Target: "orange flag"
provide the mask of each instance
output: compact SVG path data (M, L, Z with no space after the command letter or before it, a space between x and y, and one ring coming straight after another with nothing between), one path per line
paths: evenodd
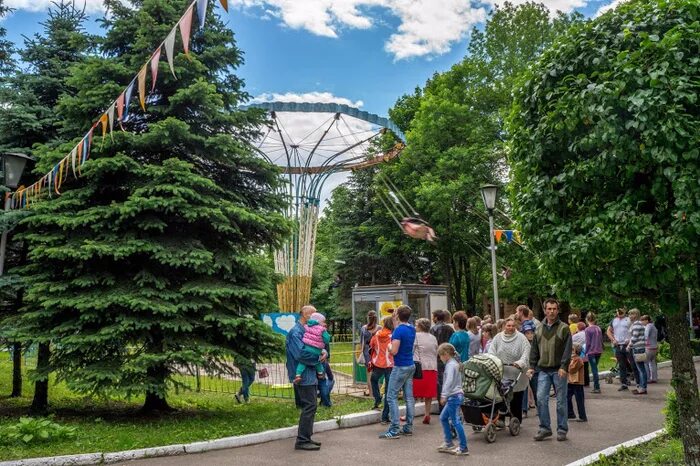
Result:
M159 61L161 52L161 47L160 46L156 52L153 55L151 59L151 68L152 82L152 86L151 93L154 91L156 83L156 77L157 79Z
M144 65L139 72L137 77L138 81L139 100L142 108L145 112L145 86L147 67Z
M227 0L220 0L220 2L225 11L228 12L228 7Z
M122 120L123 116L125 97L125 95L123 91L119 96L116 101L117 119L120 124Z
M192 4L188 10L184 14L179 23L181 36L183 41L183 45L185 54L189 59L189 44L191 27L193 16L193 11L194 4Z
M494 230L494 234L496 239L496 242L499 243L501 239L503 232L503 230Z

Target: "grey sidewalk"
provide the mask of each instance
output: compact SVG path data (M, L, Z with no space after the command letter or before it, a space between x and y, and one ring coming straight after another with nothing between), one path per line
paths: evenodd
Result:
M538 427L536 416L531 409L530 417L524 420L521 435L513 438L507 431L498 431L496 443L487 444L482 433L474 433L467 426L468 442L471 455L465 458L454 457L435 451L443 439L437 415L433 415L431 425L421 425L422 418L418 418L413 437L382 441L376 437L384 427L378 424L355 428L330 431L316 435L315 439L324 443L319 452L302 452L293 450L294 440L288 439L233 449L215 451L202 454L149 459L120 463L126 466L243 465L264 465L302 463L306 465L346 465L369 464L390 459L392 464L409 465L457 464L462 462L526 464L551 465L563 465L608 447L663 427L663 415L661 411L669 385L670 368L659 369L660 383L651 385L647 396L635 396L628 392L617 392L618 384L602 384L602 395L593 395L586 388L586 407L589 423L570 422L569 427L569 440L561 442L551 439L536 443L532 438ZM550 412L555 416L552 399ZM696 370L700 370L700 363L696 363Z

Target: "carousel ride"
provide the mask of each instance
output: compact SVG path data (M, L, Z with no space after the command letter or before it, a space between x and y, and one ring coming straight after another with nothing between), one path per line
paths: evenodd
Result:
M308 304L310 297L316 237L321 201L335 185L342 181L347 172L367 168L396 158L404 148L405 136L392 121L347 105L328 103L265 102L249 106L269 111L269 125L262 129L262 135L255 145L258 153L270 162L281 167L287 182L284 186L288 204L284 215L295 223L293 234L286 244L275 252L275 271L285 277L277 286L278 303L281 312L297 312L303 305ZM387 131L392 132L398 141L388 152L372 155L371 143Z

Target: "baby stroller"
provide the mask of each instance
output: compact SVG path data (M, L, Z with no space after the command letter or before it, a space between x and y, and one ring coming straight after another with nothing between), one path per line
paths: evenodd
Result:
M504 365L500 359L490 354L479 354L471 357L463 366L463 388L465 396L465 403L461 406L465 423L471 425L474 431L485 431L487 443L495 442L497 428L505 427L508 420L507 427L511 435L516 436L520 433L520 422L513 414L510 409L510 403L513 397L513 390L522 374L520 369L512 365Z

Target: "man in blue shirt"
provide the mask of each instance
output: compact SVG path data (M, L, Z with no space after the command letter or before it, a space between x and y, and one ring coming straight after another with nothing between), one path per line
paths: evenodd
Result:
M294 384L296 404L301 410L295 447L298 450L319 450L322 443L312 440L314 420L317 408L317 377L314 366L318 362L318 358L312 358L312 354L303 351L304 344L302 340L305 331L304 326L316 309L309 304L301 309L299 319L295 325L288 333L286 339L286 364L289 380L293 382L298 363L301 362L307 366L301 374L302 379L299 384ZM325 360L326 355L324 351L321 360Z
M413 395L413 377L415 370L413 355L416 332L415 328L408 323L412 311L409 306L403 305L397 308L396 312L399 324L392 333L390 350L394 358L394 367L392 371L387 390L387 403L389 408L391 423L390 429L381 434L378 438L387 439L397 439L402 434L408 436L412 435L412 427L414 415L415 401ZM398 399L398 394L402 388L406 405L406 422L401 430L400 425Z

